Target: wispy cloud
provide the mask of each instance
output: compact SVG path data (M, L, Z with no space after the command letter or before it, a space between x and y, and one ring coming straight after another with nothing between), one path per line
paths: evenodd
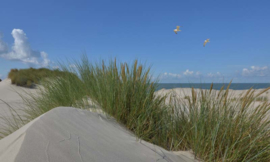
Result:
M179 74L168 73L168 72L164 73L160 79L163 82L187 82L192 81L197 82L201 80L208 82L227 81L233 80L239 82L253 82L259 79L259 82L269 82L270 73L270 69L269 66L251 66L248 68L241 68L241 70L238 70L234 72L229 73L225 73L225 74L218 71L214 72L202 73L200 71L190 70L188 69L179 73Z
M69 67L72 68L77 68L75 64L70 64Z
M211 73L208 73L207 76L209 77L213 77L215 75Z
M31 65L37 65L43 67L45 67L49 65L50 61L48 58L48 54L43 51L40 52L32 49L28 41L28 39L26 35L23 30L19 29L13 29L11 33L14 39L14 43L9 52L9 50L7 44L3 41L2 40L0 36L0 57L4 58L8 60L18 61Z
M221 77L222 76L220 72L215 72L217 73L208 73L207 76L212 78L213 77Z
M163 73L161 77L163 78L167 77L176 78L181 78L181 75L179 74L169 73L165 72L164 75Z
M196 73L197 77L198 76L202 75L198 70Z
M242 71L242 76L246 76L257 77L255 76L259 77L270 76L270 71L267 66L260 67L258 66L252 66L248 69L249 68L244 68Z
M191 75L195 72L192 71L189 71L189 69L188 69L184 72L182 73L185 75Z
M193 81L197 81L201 79L203 79L207 81L213 81L213 79L219 79L217 80L223 79L224 76L219 72L204 74L203 74L199 71L192 71L188 69L179 74L169 73L167 72L163 73L159 79L163 82L172 82ZM181 75L182 74L184 75Z
M60 69L60 67L56 65L57 66L52 66L52 69Z
M197 71L198 72L191 71L188 69L182 73L186 76L195 77L197 77L202 75L201 72Z

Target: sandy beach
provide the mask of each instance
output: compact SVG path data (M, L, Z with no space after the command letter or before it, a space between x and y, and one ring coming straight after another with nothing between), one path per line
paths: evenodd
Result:
M155 91L156 95L164 96L165 94L169 94L166 101L168 104L170 96L175 97L182 100L182 101L187 97L192 97L191 88L175 88L173 89L162 89L156 92ZM248 90L235 90L229 89L228 99L229 98L234 99L238 99L239 97L243 97L244 95ZM258 97L262 98L266 99L270 104L270 90L267 91ZM264 102L262 101L255 101L252 103L252 107L256 107L262 103ZM254 96L258 94L265 89L255 89L254 92ZM219 90L212 90L213 95L214 94L218 94L219 92ZM200 89L194 89L197 94L200 94ZM224 92L226 90L225 88Z
M162 89L156 92L157 95L163 95L173 93L177 95L177 97L182 98L184 98L186 96L191 96L191 88L175 88L173 89ZM247 92L249 90L234 90L230 89L229 92L229 97L238 97L242 94ZM266 97L269 101L270 99L270 90L268 90L268 91L261 95L260 96L262 97ZM265 89L255 89L254 95L255 93L255 95L264 90ZM220 91L218 90L212 90L213 93L217 93ZM198 93L201 90L199 89L193 89ZM225 89L224 91L226 90L226 86L224 89Z

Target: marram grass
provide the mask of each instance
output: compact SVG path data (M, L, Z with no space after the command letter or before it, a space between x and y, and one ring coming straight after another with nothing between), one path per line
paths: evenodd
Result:
M122 63L118 64L116 60L110 60L107 64L103 61L100 63L90 63L88 59L84 56L80 62L75 62L76 69L61 64L61 70L68 73L54 79L43 80L42 85L37 96L31 95L27 98L23 96L28 108L24 110L24 116L14 113L14 120L8 121L14 130L21 126L20 122L25 122L30 121L42 114L58 106L71 106L84 109L94 106L100 108L107 114L113 117L119 122L124 125L133 132L140 138L160 146L168 150L192 150L196 158L205 161L217 161L215 162L230 161L234 162L243 161L259 161L266 162L270 161L270 131L269 112L270 106L267 100L261 100L260 95L266 92L269 88L256 95L252 89L243 94L237 99L232 100L229 91L229 87L222 87L220 91L214 91L212 87L208 90L197 90L191 89L191 96L186 96L185 99L178 98L168 94L164 96L156 96L155 93L157 86L158 80L151 80L150 68L146 68L135 60L133 64ZM257 100L263 101L259 106L254 107L253 102ZM85 102L89 97L94 105ZM19 124L12 124L12 121L19 122ZM169 103L164 102L169 98ZM5 135L11 132L10 130Z
M192 88L192 96L184 99L171 99L171 104L174 109L175 117L175 126L177 134L182 140L180 144L174 143L178 148L175 149L192 149L195 155L196 156L205 161L251 161L270 161L270 133L269 114L270 104L266 101L254 108L253 101L270 88L264 90L257 95L254 95L254 90L251 89L244 94L242 99L232 102L228 101L229 95L229 85L226 90L221 89L219 92L213 92L213 84L209 90L201 90L197 92Z

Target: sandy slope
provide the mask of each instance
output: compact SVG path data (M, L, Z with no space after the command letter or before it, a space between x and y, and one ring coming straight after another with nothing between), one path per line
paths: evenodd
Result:
M0 141L0 161L11 162L65 162L81 162L86 161L107 162L138 162L142 161L147 162L153 162L155 161L164 162L168 161L173 162L186 162L193 161L190 154L186 152L181 152L177 155L172 152L169 152L159 147L144 141L138 141L135 136L119 125L113 119L109 119L100 114L74 108L60 107L52 110L33 121Z
M3 102L5 102L11 106L15 109L19 109L23 108L23 101L19 94L26 96L26 93L36 93L37 90L36 89L32 89L20 87L19 86L11 85L11 81L10 79L6 79L1 82L0 83L0 116L3 115L9 115L9 110L8 106ZM4 101L1 101L2 100Z

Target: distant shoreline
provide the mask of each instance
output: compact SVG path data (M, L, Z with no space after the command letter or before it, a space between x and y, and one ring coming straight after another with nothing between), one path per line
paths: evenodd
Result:
M158 83L158 86L157 91L164 88L165 89L182 88L190 88L192 87L196 89L198 88L205 89L210 89L211 85L211 83ZM251 88L252 87L254 89L264 89L270 87L270 83L232 83L229 89L236 90L246 90ZM225 88L230 84L228 83L213 83L213 89L220 90L223 85L225 86Z

